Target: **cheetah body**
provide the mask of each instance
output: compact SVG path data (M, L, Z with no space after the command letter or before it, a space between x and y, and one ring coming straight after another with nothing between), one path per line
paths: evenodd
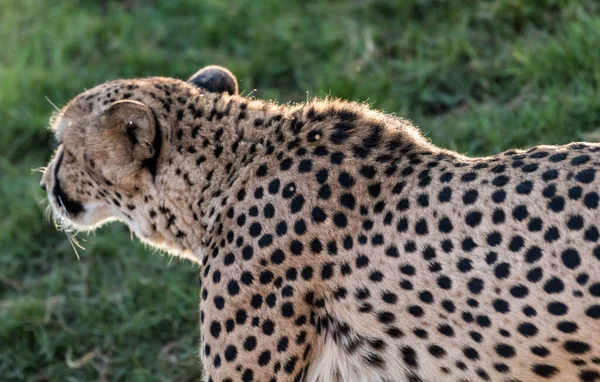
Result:
M126 222L142 240L201 264L201 356L208 381L535 381L600 381L600 259L599 224L600 145L585 143L514 150L484 158L470 158L431 145L410 123L353 103L315 101L295 106L282 106L232 95L212 93L175 79L154 78L114 81L87 91L70 102L53 124L61 145L44 177L56 212L80 228L93 227L113 217ZM138 135L148 123L143 113L126 109L111 114L112 105L119 100L132 100L147 108L155 119L156 134ZM135 151L146 142L156 150ZM124 135L133 118L136 128ZM112 131L112 124L126 126Z

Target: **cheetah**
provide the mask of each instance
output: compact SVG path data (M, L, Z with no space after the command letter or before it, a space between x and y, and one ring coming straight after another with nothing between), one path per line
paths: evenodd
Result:
M110 81L76 96L50 121L59 145L41 180L55 214L78 230L92 230L111 219L126 223L141 241L200 264L200 352L205 381L600 381L600 143L577 143L512 150L488 157L473 158L434 146L409 121L373 110L366 105L336 100L314 100L295 105L282 105L239 96L235 77L227 69L213 66L200 70L188 81L162 77Z

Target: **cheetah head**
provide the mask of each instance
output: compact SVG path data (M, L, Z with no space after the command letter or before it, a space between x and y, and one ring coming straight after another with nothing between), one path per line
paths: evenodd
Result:
M146 230L136 213L139 206L147 201L149 192L154 186L155 177L169 148L159 126L170 123L171 114L165 112L164 94L171 92L175 99L179 93L192 96L208 92L237 94L237 83L234 76L226 69L216 66L209 66L197 72L187 82L171 78L157 77L141 79L112 81L95 87L75 97L51 119L50 124L58 143L58 149L45 170L40 185L47 193L54 215L67 225L81 231L90 231L111 220L121 220L128 224L140 238L153 244L161 238L151 237L158 234Z

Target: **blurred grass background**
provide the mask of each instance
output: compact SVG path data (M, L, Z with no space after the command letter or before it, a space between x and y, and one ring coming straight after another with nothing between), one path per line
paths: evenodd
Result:
M79 261L64 236L43 219L43 194L38 185L40 176L30 170L45 165L55 145L46 124L53 109L45 97L60 106L84 89L115 78L161 75L185 78L206 64L221 64L231 69L239 78L240 88L256 97L286 102L303 101L308 96L330 96L373 103L374 107L414 120L436 144L473 155L492 154L511 147L524 147L539 143L564 143L576 140L600 140L598 131L600 120L600 4L594 0L500 0L478 1L425 0L337 0L283 1L271 0L85 1L1 0L0 13L0 381L134 381L138 380L189 381L201 378L196 350L198 339L198 271L191 264L156 255L131 239L126 226L113 224L88 237Z

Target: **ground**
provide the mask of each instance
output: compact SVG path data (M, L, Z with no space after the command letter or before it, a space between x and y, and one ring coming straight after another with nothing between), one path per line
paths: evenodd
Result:
M157 255L133 241L124 225L111 225L88 237L78 261L66 237L43 218L43 192L38 188L39 175L30 170L46 164L55 144L47 127L53 108L46 98L60 106L79 92L109 79L156 75L185 78L206 64L222 64L237 74L243 94L286 102L327 95L371 103L373 107L411 119L438 145L472 155L492 154L513 147L525 147L540 143L565 143L575 140L600 141L600 49L600 6L593 0L485 1L473 5L439 0L410 0L394 6L383 0L284 2L237 1L233 6L220 1L156 1L150 6L138 0L92 2L63 1L57 6L49 2L7 0L0 3L0 122L0 249L0 374L7 380L57 381L122 380L198 380L200 373L197 355L198 329L198 271L190 264Z

